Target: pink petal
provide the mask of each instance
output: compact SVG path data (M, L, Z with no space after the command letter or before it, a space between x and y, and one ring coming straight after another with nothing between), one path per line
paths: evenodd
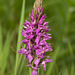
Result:
M34 63L37 67L40 61L40 58L37 58Z
M29 62L30 63L33 59L32 55L30 53L27 58L28 58Z
M41 39L37 36L35 40L36 44L38 45L38 44L40 40Z
M27 50L23 48L22 47L19 51L18 49L18 53L21 54L25 54L25 53Z
M46 64L45 65L44 63L43 68L46 72Z
M32 73L32 75L37 75L37 71L35 70L33 70Z
M46 22L42 25L46 26L49 22Z

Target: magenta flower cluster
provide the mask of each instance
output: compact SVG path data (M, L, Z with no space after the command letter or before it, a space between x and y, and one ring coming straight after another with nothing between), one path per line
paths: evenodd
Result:
M23 24L25 25L21 25L25 28L21 31L23 32L21 33L24 38L25 39L21 42L19 43L24 43L25 44L25 48L21 48L18 52L20 54L24 54L25 56L28 60L28 65L27 66L31 67L33 69L32 74L33 75L37 75L37 71L40 66L43 66L43 68L46 72L46 63L54 61L53 60L48 58L51 56L47 56L46 53L47 52L52 51L51 44L52 43L47 43L46 39L47 40L49 40L53 37L50 36L51 34L46 33L50 30L48 24L50 22L44 22L46 17L46 14L43 14L44 12L43 8L39 9L40 8L37 8L37 12L35 14L33 10L32 9L32 13L31 13L29 21L25 20L27 21Z

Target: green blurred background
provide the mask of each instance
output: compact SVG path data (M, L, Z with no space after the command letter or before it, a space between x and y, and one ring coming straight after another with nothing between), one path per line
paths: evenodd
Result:
M49 25L51 29L50 33L51 33L53 38L52 39L51 41L47 41L52 43L52 47L55 52L51 57L52 59L53 57L54 62L50 63L47 64L47 70L45 73L42 67L40 67L39 71L39 75L75 75L75 0L43 0L43 5L46 15L47 13L47 19L45 20L50 22ZM20 19L21 12L22 6L22 0L0 0L0 75L14 75L16 57L17 51L16 53L17 46L18 34ZM29 75L29 68L25 66L27 65L26 60L23 56L20 63L20 64L17 70L17 74L15 75ZM26 0L25 5L25 16L24 20L29 19L29 14L31 13L33 6L35 0Z

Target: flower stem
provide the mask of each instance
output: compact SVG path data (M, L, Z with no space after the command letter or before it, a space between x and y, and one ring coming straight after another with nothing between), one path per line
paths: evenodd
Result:
M29 66L29 75L32 75L32 70Z
M39 75L39 67L38 69L38 75Z

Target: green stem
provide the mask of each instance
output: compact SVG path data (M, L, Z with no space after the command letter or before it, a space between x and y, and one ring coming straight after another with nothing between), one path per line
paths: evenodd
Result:
M32 67L35 61L39 56L40 55L43 53L44 53L44 51L42 52L36 57L35 58L32 63Z
M32 75L32 70L29 66L29 75Z
M38 70L38 75L39 75L39 68Z

